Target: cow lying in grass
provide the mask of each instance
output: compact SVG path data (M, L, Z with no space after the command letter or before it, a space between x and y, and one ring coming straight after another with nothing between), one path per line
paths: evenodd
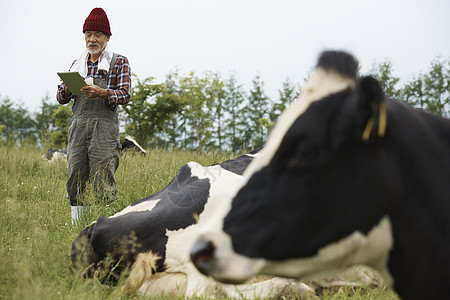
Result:
M108 218L101 217L82 231L73 243L72 250L72 260L75 268L92 277L102 273L108 264L114 269L112 277L119 273L128 266L132 266L123 288L124 294L130 294L136 291L147 295L208 296L214 294L218 296L251 298L258 297L278 297L292 293L299 296L313 292L309 287L299 281L279 278L268 279L260 282L238 286L219 284L198 272L190 261L189 250L200 229L214 217L217 210L221 210L222 199L227 199L242 179L242 174L253 158L253 153L216 165L204 167L197 163L191 162L181 167L177 175L171 183L160 191L131 205L120 212Z
M50 162L54 162L58 160L67 160L67 149L57 149L49 148L46 154L43 155L42 158Z
M283 113L269 137L265 147L244 173L245 183L228 205L228 214L219 222L221 230L206 231L199 236L192 250L192 259L201 272L223 282L240 283L257 274L279 275L306 279L327 276L355 264L365 264L377 269L403 299L450 299L450 120L419 111L387 97L376 80L371 77L357 78L357 61L347 53L329 51L321 55L315 72L303 90L299 100Z
M125 150L126 151L132 151L132 153L137 153L141 154L145 156L147 153L147 151L143 148L140 145L136 140L131 137L132 136L127 135L121 143L121 150L123 154Z
M127 135L121 143L121 150L122 154L130 152L133 153L138 153L145 156L147 152L146 150L142 148L136 140L131 137L132 136ZM46 154L43 155L42 158L50 162L54 162L60 159L67 160L67 150L66 148L62 149L57 149L49 148Z

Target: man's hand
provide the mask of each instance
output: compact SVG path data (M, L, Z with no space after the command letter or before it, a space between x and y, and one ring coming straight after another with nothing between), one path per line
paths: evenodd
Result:
M64 88L64 95L62 95L66 98L70 97L72 94L67 87L66 85Z
M102 98L106 100L108 99L107 91L106 90L99 87L100 86L92 85L85 85L81 90L82 93L86 96L90 98L94 98L98 97Z

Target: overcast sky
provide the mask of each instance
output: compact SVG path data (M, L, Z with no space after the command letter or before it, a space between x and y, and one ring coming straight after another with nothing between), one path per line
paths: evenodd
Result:
M139 78L156 77L156 82L163 82L168 73L178 68L184 72L195 71L199 74L207 70L219 73L224 80L233 72L237 74L238 80L248 90L254 77L259 73L265 84L265 90L269 97L277 99L282 83L288 78L295 83L301 83L315 63L319 53L325 49L343 49L351 52L359 59L363 73L368 72L373 63L388 59L393 63L395 75L406 81L413 75L427 72L432 59L439 55L450 58L450 0L307 0L167 0L125 1L107 0L103 1L87 0L66 1L48 0L18 0L12 1L0 0L0 53L2 59L0 77L0 97L22 103L30 111L36 111L47 93L54 100L59 80L56 71L66 71L73 60L79 57L85 46L82 28L84 21L94 7L102 7L107 13L111 26L112 36L109 44L112 50L128 57L132 70Z

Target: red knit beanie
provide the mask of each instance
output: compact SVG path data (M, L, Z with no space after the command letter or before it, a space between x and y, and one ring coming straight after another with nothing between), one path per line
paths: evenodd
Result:
M94 8L89 15L85 21L83 28L83 34L87 31L99 31L111 36L110 26L108 18L105 12L102 8Z

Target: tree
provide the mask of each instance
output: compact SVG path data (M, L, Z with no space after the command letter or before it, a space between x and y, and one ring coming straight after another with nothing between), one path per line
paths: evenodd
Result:
M210 112L214 112L213 127L215 129L213 132L213 139L217 141L217 145L220 150L223 146L224 129L225 97L225 93L224 89L225 83L220 78L218 74L213 74L210 79L207 86L206 91L207 96L211 99L207 103L207 108Z
M132 101L129 105L122 106L125 122L126 120L125 132L135 138L139 143L145 147L149 146L154 134L163 130L164 121L171 119L173 115L181 109L183 103L179 97L175 95L167 93L167 87L163 84L151 84L155 78L151 77L141 80L135 77L135 83L133 86L131 97Z
M5 142L9 144L16 143L22 144L26 142L30 142L36 144L37 140L35 133L35 129L36 125L33 119L26 108L24 108L23 104L15 104L8 98L4 98L6 99L1 99L0 110L0 125L6 126L2 132L2 136Z
M35 127L36 129L36 124L34 120L27 109L25 108L23 104L19 104L15 111L16 117L16 127L18 134L18 141L20 145L27 143L34 145L38 144L37 143L37 137Z
M156 132L152 140L152 144L158 147L165 147L163 148L168 149L176 148L180 147L185 128L184 123L179 120L183 120L182 115L181 117L182 109L184 104L181 102L185 101L180 97L181 93L179 86L178 79L178 71L172 72L167 75L165 80L166 92L165 96L177 98L180 103L180 110L171 115L170 118L163 120L162 129L160 132Z
M264 83L258 73L252 82L253 85L248 98L248 105L246 109L248 123L249 125L248 130L246 134L246 138L249 143L248 146L251 149L255 149L261 147L264 143L266 136L267 132L265 127L261 126L260 119L268 118L269 101L270 101L264 91Z
M17 136L16 137L15 126L16 121L15 110L13 104L9 98L4 98L6 99L2 99L2 103L0 105L0 124L4 126L4 128L2 132L2 136L6 144L7 143L16 142Z
M4 131L6 127L5 125L1 125L0 123L0 138L1 136L0 141L0 146L3 146L4 145L4 141L2 135L3 137L3 131Z
M57 109L52 113L51 117L54 121L55 126L59 129L53 131L51 134L51 138L53 147L58 148L67 148L68 140L68 131L71 123L70 118L73 114L69 105L59 105Z
M180 77L180 86L181 94L186 104L183 111L183 116L185 119L185 124L186 128L184 142L185 147L193 149L197 148L206 149L213 146L212 137L213 112L211 111L214 103L212 98L207 94L207 90L211 75L211 73L207 72L201 77L197 76L194 72L190 72L187 76Z
M396 87L400 80L400 78L393 76L393 65L389 60L385 60L380 63L376 64L374 63L371 68L370 72L381 84L384 91L390 96L394 98L399 99L401 93L400 90Z
M50 96L47 94L41 101L40 111L34 114L34 119L36 123L36 131L39 137L41 144L42 145L51 143L51 135L52 131L56 130L56 126L55 121L52 117L53 112L58 109L59 103L51 103L54 102L50 100Z
M243 150L245 143L244 135L245 131L248 126L246 122L245 114L242 113L244 108L246 95L242 85L238 84L236 74L231 74L224 87L224 103L223 107L225 119L224 122L224 137L226 144L230 147L234 156L239 151Z
M428 73L422 74L414 78L404 86L402 93L405 101L406 102L420 109L422 109L432 113L447 117L450 117L450 59L443 59L438 57L433 60Z
M284 110L298 98L300 92L299 91L297 86L290 82L289 78L285 78L287 79L282 83L282 88L279 92L279 101L273 104L271 111L269 115L270 122L276 122L278 118Z

